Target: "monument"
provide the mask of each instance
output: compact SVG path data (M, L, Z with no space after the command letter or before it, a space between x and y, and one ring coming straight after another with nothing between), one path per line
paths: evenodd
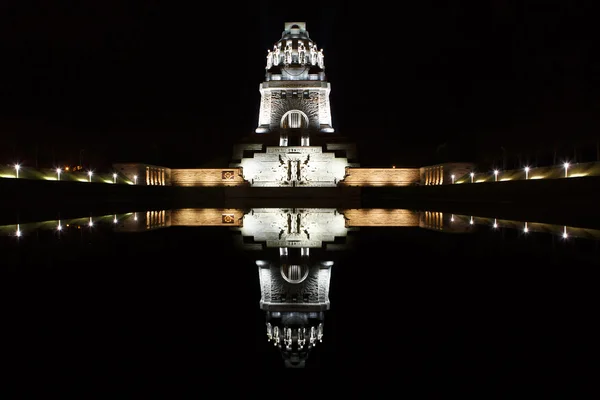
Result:
M286 187L333 187L345 178L347 167L357 167L355 146L336 133L332 125L331 110L329 96L332 87L326 78L323 50L310 38L304 22L286 22L281 37L267 53L265 80L259 87L261 97L258 124L254 134L241 141L234 149L231 166L241 168L243 178L253 186Z
M455 179L466 175L474 168L472 163L448 163L417 167L366 167L359 165L355 143L338 133L333 127L330 99L331 85L326 76L324 51L310 38L305 22L285 22L281 37L266 54L264 81L259 85L260 101L257 126L254 131L241 139L234 147L230 163L216 168L175 168L137 163L115 164L114 169L137 185L217 187L224 187L228 197L272 196L275 192L279 196L329 196L333 193L339 197L359 196L363 187L431 185L444 185L453 184ZM288 190L283 188L325 188L321 190ZM274 191L261 188L282 188Z

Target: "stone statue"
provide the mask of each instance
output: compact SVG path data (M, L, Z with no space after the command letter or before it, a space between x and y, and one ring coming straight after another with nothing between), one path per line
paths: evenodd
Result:
M267 56L267 60L266 69L270 69L272 67L273 61L273 55L271 51L272 50L268 50Z
M306 49L304 43L305 42L299 41L298 49L299 57L299 63L301 64L305 64L305 57Z
M285 54L285 62L286 64L290 64L292 61L292 48L291 41L288 41L287 45L286 43Z
M311 45L310 48L310 60L312 65L316 65L317 61L315 45Z
M274 49L273 62L275 66L279 65L280 61L280 48L276 46L274 46Z

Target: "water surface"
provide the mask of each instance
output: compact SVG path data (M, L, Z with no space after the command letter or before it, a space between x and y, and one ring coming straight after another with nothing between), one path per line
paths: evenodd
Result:
M76 218L18 221L0 227L6 302L10 309L3 322L9 337L9 357L14 369L59 370L77 377L94 371L118 376L137 373L178 374L198 373L204 367L241 371L260 371L290 367L345 369L393 368L407 376L446 371L469 374L507 374L520 377L581 368L591 359L590 346L595 314L595 272L598 266L600 230L585 227L406 209L359 209L341 210L321 208L141 210L107 215L86 214Z

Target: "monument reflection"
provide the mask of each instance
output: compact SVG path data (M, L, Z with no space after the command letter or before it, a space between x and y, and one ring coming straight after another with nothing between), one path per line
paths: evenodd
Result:
M141 232L178 226L195 227L225 227L230 229L236 246L253 260L256 266L260 285L259 307L265 314L265 337L281 353L284 366L292 368L303 368L312 350L326 337L326 314L330 307L329 293L332 271L343 266L339 265L345 252L351 250L354 236L361 227L415 227L448 233L471 233L482 227L489 229L515 229L524 232L544 232L564 238L600 239L600 230L454 214L431 211L418 211L403 209L272 208L233 209L229 208L187 209L156 210L9 225L0 226L0 233L21 236L35 230L48 229L65 232L69 229L106 225L118 232Z

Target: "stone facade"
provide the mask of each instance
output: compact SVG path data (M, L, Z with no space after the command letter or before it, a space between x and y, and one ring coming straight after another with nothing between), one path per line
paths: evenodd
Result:
M242 222L244 211L240 209L208 208L186 208L182 209L171 210L170 221L171 226L229 226L233 227L242 225Z
M159 166L140 163L117 163L112 165L116 171L127 178L136 185L157 186L171 186L171 169L166 167Z
M345 177L340 183L340 185L351 186L407 186L419 183L421 178L419 168L347 168Z
M359 209L352 209L342 210L343 214L346 219L346 226L351 227L385 226L406 227L412 227L419 226L420 222L420 212L406 209L367 209L361 208Z
M474 163L444 163L435 165L423 167L420 168L420 184L428 186L431 185L443 185L452 184L456 182L458 178L463 176L474 170Z
M238 168L226 168L220 169L171 169L171 184L175 186L242 186L246 184L242 176L242 171Z
M346 166L349 164L347 158L336 157L335 152L323 152L322 146L282 146L280 147L266 147L266 152L254 153L252 158L245 158L238 164L242 171L243 179L249 182L251 186L290 187L300 186L311 187L333 187L344 178Z
M265 80L259 87L261 98L258 122L258 126L255 131L260 134L272 132L281 132L282 138L286 137L285 129L303 128L308 137L313 132L334 132L332 125L329 99L330 89L330 84L326 81L323 49L319 49L316 43L310 38L304 22L285 23L281 39L275 43L272 50L268 50L265 71Z
M336 210L327 208L293 209L254 208L251 212L244 215L242 225L240 229L242 236L252 237L254 242L264 242L267 247L321 248L325 242L333 242L336 237L346 237L347 231L344 215Z

